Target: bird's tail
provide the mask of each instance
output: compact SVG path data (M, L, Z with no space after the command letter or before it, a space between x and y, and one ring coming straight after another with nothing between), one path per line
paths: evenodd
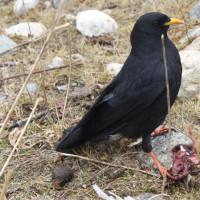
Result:
M85 141L82 135L82 129L80 126L79 128L75 127L71 127L69 128L64 130L63 135L63 136L59 142L55 147L55 149L56 151L65 153L71 151L73 148L78 146L84 143Z

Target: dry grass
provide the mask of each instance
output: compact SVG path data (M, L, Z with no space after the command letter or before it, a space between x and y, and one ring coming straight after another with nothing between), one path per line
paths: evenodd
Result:
M8 168L14 168L14 172L8 190L9 194L8 199L98 199L92 188L92 184L96 184L104 190L111 190L120 196L134 196L145 192L160 193L162 180L157 178L126 170L121 177L113 180L108 178L104 173L108 168L107 166L73 158L68 158L63 161L75 170L75 176L73 180L64 187L64 190L58 191L53 190L50 182L44 182L45 178L51 177L51 170L61 160L56 156L49 153L55 143L56 138L52 131L54 129L46 117L41 120L32 121L29 126L27 132L24 136L16 153L9 164ZM113 77L107 74L105 67L106 63L113 62L123 63L130 51L129 35L134 23L141 14L151 11L159 11L165 13L170 16L183 19L182 13L187 23L191 23L188 17L188 12L193 5L199 1L179 0L175 1L167 0L147 0L143 1L139 0L105 0L99 1L89 0L81 1L75 0L65 4L62 13L70 13L75 15L80 11L88 9L96 9L108 12L107 8L114 7L109 14L117 21L119 28L116 32L111 35L114 41L112 46L95 44L85 43L84 37L75 29L75 22L71 27L71 39L72 53L79 53L86 58L83 65L77 68L72 66L71 83L77 82L79 87L101 84L107 84ZM130 141L126 139L119 139L107 144L100 144L95 147L87 144L77 149L76 153L80 155L109 162L116 164L123 164L133 167L141 167L134 159L133 149L127 148L127 145ZM198 144L198 150L200 150L199 122L200 102L192 99L177 100L172 110L172 124L184 132L190 124L193 128L193 133L196 137ZM53 108L54 116L56 116L55 105L62 114L63 103L65 98L66 92L60 92L53 86L67 84L69 72L68 68L57 71L47 72L45 76L42 74L33 75L30 81L41 85L44 78L49 107ZM12 12L13 1L11 3L0 8L1 17L0 24L1 27L0 34L3 34L3 30L11 25L28 20L41 22L49 29L52 25L56 13L54 9L45 9L43 2L38 8L29 11L28 16L16 18ZM43 40L22 47L1 58L1 62L6 62L11 61L16 63L16 66L8 68L6 73L12 75L21 73L24 68L27 72L31 68L43 44ZM66 56L69 55L68 40L68 31L63 29L53 33L45 52L42 57L38 68L42 69L44 64L52 60L54 56L61 56L66 64L70 63ZM65 127L68 127L76 123L83 115L93 101L94 97L100 89L96 88L91 95L77 99L70 99L66 109L65 122ZM8 100L0 105L0 118L2 123L17 94L24 82L24 78L10 80L1 84L0 90L9 94ZM182 181L164 191L177 199L195 199L200 192L199 188L191 186L188 190ZM25 106L32 101L34 103L38 95L43 97L43 92L41 88L37 94L30 97L24 94L21 98L16 109L11 118L11 124L18 120L25 118L30 114L29 106ZM1 169L12 148L6 135L6 137L0 139L0 167ZM183 48L178 43L179 38L185 34L185 28L178 28L169 30L169 36L179 48ZM61 128L61 124L55 122L55 127L59 134ZM60 25L68 22L65 18L61 17L58 24ZM12 38L18 43L25 40L22 38ZM46 106L41 104L37 112L41 111ZM4 181L4 177L0 177L0 187ZM4 135L9 134L9 131L4 131ZM70 91L75 90L72 87Z

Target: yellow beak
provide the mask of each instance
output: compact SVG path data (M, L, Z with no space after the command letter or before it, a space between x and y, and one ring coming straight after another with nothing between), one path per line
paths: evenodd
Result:
M178 19L172 18L170 18L170 21L163 24L166 26L172 25L175 24L184 24L184 21Z

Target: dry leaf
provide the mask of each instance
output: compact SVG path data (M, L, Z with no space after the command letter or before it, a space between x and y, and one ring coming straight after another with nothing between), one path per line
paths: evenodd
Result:
M20 135L21 131L19 128L16 128L12 130L9 135L9 140L11 145L14 146L16 142Z

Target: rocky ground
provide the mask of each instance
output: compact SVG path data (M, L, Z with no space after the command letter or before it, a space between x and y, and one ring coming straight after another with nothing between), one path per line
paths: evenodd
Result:
M138 172L132 169L124 169L107 165L103 162L139 169L155 174L158 172L142 150L140 144L130 147L132 140L118 137L100 143L86 144L75 150L74 154L100 161L100 163L78 158L70 157L63 159L56 153L50 153L56 143L56 132L60 137L62 128L62 117L64 112L64 128L75 125L88 109L99 93L120 69L130 51L129 37L133 26L138 17L146 12L155 11L163 12L169 16L184 20L186 25L172 27L169 31L169 36L179 49L183 67L182 83L178 98L172 109L172 125L177 128L172 137L172 147L179 143L192 143L188 136L188 129L192 132L196 142L197 155L199 156L200 146L200 33L199 23L200 1L172 1L168 0L162 1L154 0L139 1L117 0L102 1L84 0L67 0L64 4L54 31L26 88L22 94L6 126L12 126L11 130L6 129L0 136L0 169L2 169L20 134L37 98L43 97L35 112L36 116L29 125L4 173L0 177L0 190L5 182L5 175L8 169L14 169L6 194L7 199L93 199L100 198L92 187L95 183L105 192L111 191L122 198L129 196L134 197L141 195L138 199L149 199L153 196L161 193L162 178L156 176ZM0 123L2 124L36 60L45 41L46 37L54 22L59 4L58 0L51 1L37 0L12 1L4 0L0 2L0 65L1 69L0 100ZM200 183L199 164L191 172L189 178L174 183L165 189L165 194L169 195L168 199L199 199L200 189ZM58 188L52 183L52 169L62 162L73 170L73 178L65 186ZM167 144L167 136L154 138L152 143L160 161L165 164ZM64 105L66 96L68 96L66 109ZM46 109L51 110L47 116ZM99 27L92 30L91 26ZM70 59L73 63L70 69ZM93 9L97 11L86 11Z

